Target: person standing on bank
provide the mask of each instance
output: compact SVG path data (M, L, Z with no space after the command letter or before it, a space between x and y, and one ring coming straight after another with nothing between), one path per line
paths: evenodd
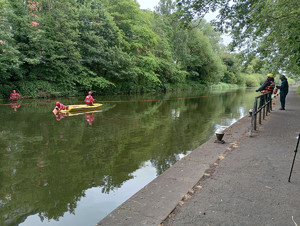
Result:
M287 79L284 75L281 75L280 77L281 83L281 85L280 86L276 86L277 89L280 89L280 96L281 108L278 110L285 110L285 100L289 90L289 87Z
M271 74L267 74L267 78L263 85L258 89L255 91L258 92L266 93L270 91L271 91L272 94L275 87L274 76L274 75L270 73Z
M267 78L263 85L258 89L257 88L256 92L261 92L263 94L270 92L270 96L271 95L273 94L273 91L275 87L274 75L272 73L268 73L270 74L267 74ZM259 106L260 107L262 107L265 103L268 97L265 95L260 99Z

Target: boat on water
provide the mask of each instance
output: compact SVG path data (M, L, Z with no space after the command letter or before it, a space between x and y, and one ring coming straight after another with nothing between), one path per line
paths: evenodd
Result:
M57 110L56 114L57 113L63 113L78 112L82 112L98 110L101 108L102 104L95 104L91 106L84 104L82 105L68 105L68 109L62 110Z

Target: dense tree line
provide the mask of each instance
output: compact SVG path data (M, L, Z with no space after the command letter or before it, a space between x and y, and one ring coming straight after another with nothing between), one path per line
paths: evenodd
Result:
M189 29L184 28L178 17L178 6L172 0L161 0L155 12L140 10L138 3L134 0L41 0L37 1L29 0L22 1L16 0L0 0L0 96L5 97L10 93L12 89L17 89L23 96L76 95L85 94L88 89L99 95L122 93L132 93L201 87L208 84L223 82L241 85L245 85L246 78L242 73L248 63L241 54L231 54L221 43L220 33L216 32L211 25L200 19L189 21ZM264 61L260 60L259 67L255 68L255 73L263 73L271 67Z

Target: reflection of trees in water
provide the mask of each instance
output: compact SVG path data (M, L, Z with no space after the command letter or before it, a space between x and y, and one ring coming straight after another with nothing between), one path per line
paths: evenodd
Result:
M239 118L238 109L245 100L245 90L233 94L212 96L196 99L183 99L171 101L121 103L116 105L112 111L105 111L95 115L96 119L93 123L93 129L88 126L84 117L69 117L62 121L57 122L51 113L42 108L38 113L36 108L22 108L23 113L17 119L11 114L3 123L1 130L6 131L6 136L0 136L0 155L5 157L0 159L0 223L2 224L8 219L14 219L15 224L24 221L26 216L38 213L41 219L52 219L57 220L66 212L74 213L77 203L84 196L84 191L92 187L101 187L103 193L109 193L116 188L121 187L124 182L132 178L132 174L145 162L149 160L157 170L157 175L161 174L179 159L179 154L185 154L207 140L213 134L216 123L220 124L224 114L230 113L235 118ZM4 147L10 147L10 152Z

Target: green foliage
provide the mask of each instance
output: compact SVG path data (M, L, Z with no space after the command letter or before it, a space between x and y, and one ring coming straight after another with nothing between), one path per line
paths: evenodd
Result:
M1 100L3 98L7 98L11 92L11 90L16 89L17 89L16 87L11 84L7 85L9 84L0 84L0 96Z
M229 71L226 71L221 81L226 83L235 84L237 83L237 79L234 73Z
M13 0L0 0L0 80L1 84L0 95L6 97L10 93L9 89L15 88L24 96L74 95L91 90L98 94L113 94L164 91L171 89L184 89L202 87L202 84L212 84L222 82L243 85L245 80L240 74L241 70L247 73L260 73L267 70L265 61L256 59L248 62L227 51L220 42L221 38L220 33L215 31L211 25L200 19L190 23L189 29L183 28L177 18L179 12L175 3L170 0L161 0L155 12L140 10L136 0L68 0L64 1L52 0L41 0L37 2Z
M36 80L34 81L21 81L15 82L15 84L21 92L20 93L23 98L33 97L34 98L48 98L52 96L64 96L73 95L76 93L66 90L64 86L51 83L47 81Z
M219 89L217 90L224 89L237 89L241 87L236 84L221 83L223 82L216 84L210 86L210 88L215 89Z
M14 38L14 31L11 29L13 25L13 21L16 19L13 11L8 2L4 0L0 2L0 84L9 84L13 76L14 75L20 77L20 67L21 63L20 52L18 51L17 42Z
M236 73L236 80L237 82L235 83L242 87L245 86L246 86L246 80L245 75L244 77L242 73L238 73L237 75Z
M259 87L262 83L261 75L259 74L246 74L242 75L245 76L245 81L246 79L245 83L247 87Z
M191 72L191 78L202 81L205 83L211 83L220 81L220 80L223 75L225 68L219 56L214 52L209 40L198 28L196 28L189 31L187 45L189 56L185 63L185 67L188 72Z
M149 56L140 57L138 65L140 69L141 68L142 68L141 73L141 78L139 78L143 81L139 83L142 85L145 85L148 86L144 83L152 84L150 83L160 83L159 76L159 75L154 73L157 67L158 67L158 63L156 59L153 55L149 55Z
M230 32L234 39L232 43L232 47L248 47L243 50L245 55L255 55L268 60L273 66L275 70L285 70L295 74L299 74L300 50L299 34L300 28L299 20L300 12L300 3L298 0L280 1L274 1L268 0L264 1L252 0L241 1L221 0L212 1L206 0L177 0L178 5L181 18L185 18L188 25L194 15L202 16L210 10L214 11L219 10L219 16L215 22L215 24L220 31Z
M296 82L295 80L291 78L287 78L289 85L293 85L297 83Z

